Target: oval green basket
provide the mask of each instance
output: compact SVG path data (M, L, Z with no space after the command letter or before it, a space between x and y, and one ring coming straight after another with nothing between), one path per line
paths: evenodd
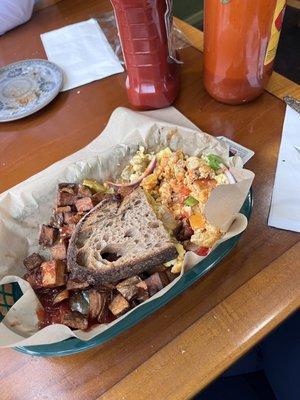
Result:
M241 234L224 242L220 245L208 256L185 274L182 279L178 282L167 292L162 296L138 308L111 328L88 341L82 341L76 338L71 338L58 343L43 345L23 347L15 347L16 350L31 355L48 357L52 357L69 355L87 350L96 347L118 335L152 314L185 290L211 270L232 250L239 240L241 236ZM15 303L22 294L17 284L13 284L11 289L5 292L4 286L0 287L0 294L4 300L4 307L9 308L12 302L11 295ZM250 191L242 207L241 212L249 219L251 213L253 200L252 191Z

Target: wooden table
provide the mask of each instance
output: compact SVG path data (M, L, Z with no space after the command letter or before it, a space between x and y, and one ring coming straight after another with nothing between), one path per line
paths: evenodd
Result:
M213 271L155 314L113 340L95 349L76 355L58 359L33 358L7 349L0 350L0 362L1 400L80 399L134 399L187 399L203 388L296 309L300 302L300 243L298 234L267 227L267 220L281 135L285 106L281 100L266 92L254 102L241 106L226 106L216 102L205 92L201 79L202 53L190 47L180 51L183 61L181 91L175 106L202 129L214 135L225 135L254 150L256 154L246 166L257 174L254 183L254 210L248 228L234 251ZM0 192L5 190L86 145L101 132L113 110L118 106L129 106L124 89L124 73L60 94L55 101L37 114L22 120L0 125ZM20 59L46 57L38 35L43 32L92 17L110 8L108 2L97 0L64 0L35 14L31 21L0 38L0 66Z

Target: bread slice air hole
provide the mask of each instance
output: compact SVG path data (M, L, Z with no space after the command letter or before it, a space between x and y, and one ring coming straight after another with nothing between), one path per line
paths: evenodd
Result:
M116 253L112 252L105 252L101 254L102 259L106 260L110 262L117 261L121 256Z
M148 225L149 228L154 228L152 229L159 228L159 223L157 222L149 222Z
M109 246L105 246L100 252L102 259L111 262L116 261L120 258L122 257L121 250L121 249L116 248L119 246L111 246L107 245Z
M130 238L134 236L134 232L131 230L127 230L124 235L124 238Z

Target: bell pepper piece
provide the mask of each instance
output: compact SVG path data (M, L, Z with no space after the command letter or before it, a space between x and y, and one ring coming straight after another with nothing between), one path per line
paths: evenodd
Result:
M189 217L189 221L191 226L194 232L197 229L201 229L205 227L205 217L201 214L193 214Z
M184 202L184 205L187 206L191 206L191 207L196 205L200 202L192 196L190 196L186 198Z

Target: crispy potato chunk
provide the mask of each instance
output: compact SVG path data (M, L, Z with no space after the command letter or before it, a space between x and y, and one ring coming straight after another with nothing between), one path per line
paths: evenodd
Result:
M48 288L54 287L61 286L65 284L65 273L66 267L65 263L59 260L51 260L53 261L49 261L42 263L41 267L42 279L42 286L45 287L50 287Z

